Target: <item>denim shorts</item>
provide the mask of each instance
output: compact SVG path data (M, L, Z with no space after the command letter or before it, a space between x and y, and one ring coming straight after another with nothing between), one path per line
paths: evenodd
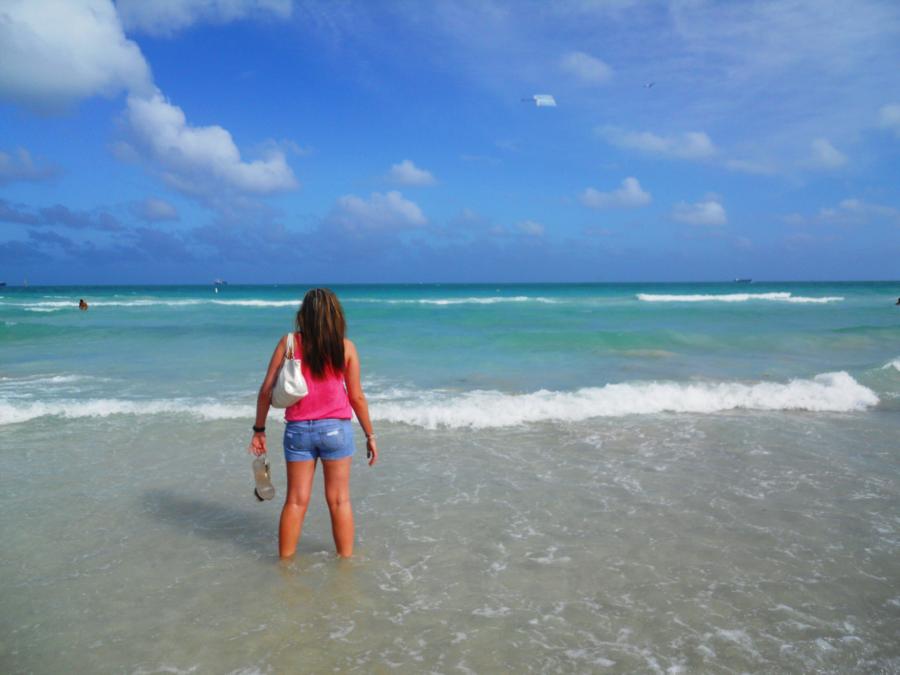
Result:
M325 419L302 421L290 421L286 423L284 437L284 453L287 462L308 461L320 458L324 460L336 460L351 456L355 450L351 420Z

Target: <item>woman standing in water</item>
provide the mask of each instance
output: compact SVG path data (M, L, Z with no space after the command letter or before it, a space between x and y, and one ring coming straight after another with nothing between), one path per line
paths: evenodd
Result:
M360 383L360 365L355 345L345 337L345 318L338 298L330 289L316 288L307 292L297 313L294 353L302 355L302 372L308 385L308 394L285 411L284 449L287 466L287 491L279 527L279 552L282 560L294 556L309 502L317 460L323 460L326 500L329 508L335 545L339 556L348 558L353 551L354 528L349 488L351 460L355 449L351 421L351 409L356 415L367 439L367 456L370 466L376 462L378 454L365 396ZM272 391L285 356L285 342L282 338L276 347L258 395L256 420L250 449L257 457L267 452L265 424L270 406Z

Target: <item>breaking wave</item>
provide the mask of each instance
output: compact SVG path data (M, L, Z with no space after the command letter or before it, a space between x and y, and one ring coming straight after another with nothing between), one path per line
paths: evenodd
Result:
M101 381L106 381L106 378L101 378L87 375L69 374L62 374L58 375L35 375L20 377L0 376L0 388L7 387L16 387L41 385L40 386L59 384L65 384L88 380Z
M526 394L508 394L496 391L474 391L457 394L441 391L395 401L372 401L372 415L377 419L429 428L479 428L506 427L544 421L578 421L593 418L669 412L706 413L734 410L841 412L859 411L878 404L880 399L872 390L860 384L845 371L817 375L811 379L797 379L784 383L763 382L748 384L734 382L712 383L645 382L613 384L567 392L542 390Z
M265 300L245 299L247 300L209 300L210 304L252 307L290 307L299 308L301 301L300 299L271 301Z
M252 404L227 404L212 400L202 401L183 399L129 400L117 399L68 399L66 400L38 401L13 404L6 402L0 402L0 425L14 424L45 417L60 417L68 419L103 417L118 415L184 414L206 420L229 419L252 416Z
M276 300L246 299L174 299L170 300L141 298L129 300L97 300L89 302L90 307L147 307L160 306L177 307L203 305L231 306L268 308L273 307L299 307L302 299ZM551 298L535 296L496 296L494 297L479 297L412 299L345 298L344 302L391 304L433 305L438 306L471 304L478 305L487 305L501 303L525 303L529 302L549 304L555 304L560 301ZM0 303L5 307L22 309L33 312L52 312L78 309L77 302L70 300L43 300L23 303Z
M90 307L140 307L163 306L190 306L200 304L206 301L195 299L173 300L150 299L137 299L133 300L96 300L88 302ZM33 312L51 312L69 309L78 310L78 302L71 300L49 300L24 303L2 303L5 307L22 309Z
M457 393L444 390L387 389L369 394L373 419L428 428L487 428L508 427L537 422L573 422L592 418L662 413L712 413L731 410L839 412L861 411L880 403L876 393L858 382L845 371L820 374L810 379L795 379L785 383L760 382L747 384L736 382L715 383L643 382L608 384L602 387L590 387L568 392L541 390L525 394L514 394L484 390ZM206 420L239 419L252 415L253 401L178 398L141 400L97 398L14 402L0 400L0 425L13 424L43 417L74 418L164 414L186 415Z
M820 304L843 301L845 297L839 296L809 297L805 296L794 296L789 292L771 292L767 293L742 293L720 294L689 294L683 295L661 294L649 294L641 293L636 296L639 301L650 302L735 302L758 301L769 301L795 303L811 303Z
M132 300L96 300L89 303L89 307L143 307L166 306L172 307L193 306L205 304L231 306L256 307L299 307L300 300L274 300L238 299L230 300L208 299L188 299L174 300L152 299L136 299ZM76 301L38 301L27 303L2 303L8 307L20 308L27 311L38 312L50 312L68 309L79 309Z
M450 305L475 304L519 303L532 302L548 304L557 304L560 300L538 296L506 296L474 297L417 299L388 299L366 298L349 298L344 302L360 302L384 304L410 304L443 306Z

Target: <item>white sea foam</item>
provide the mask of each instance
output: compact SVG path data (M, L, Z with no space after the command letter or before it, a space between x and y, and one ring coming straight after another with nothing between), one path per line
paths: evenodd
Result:
M793 296L786 301L793 303L800 303L823 304L842 301L846 298L842 296L829 296L815 297Z
M136 299L132 300L93 300L88 303L90 307L141 307L164 306L189 306L201 304L208 301L197 299L167 300L156 299ZM47 300L25 303L1 303L7 307L15 307L34 312L50 312L68 309L78 309L78 303L74 301Z
M89 375L69 374L52 374L21 376L0 376L0 425L4 420L2 405L16 401L17 408L38 398L44 401L48 396L57 398L78 396L92 388L96 390L100 386L104 386L110 379Z
M166 300L161 299L149 298L150 299L118 300L106 301L102 300L90 302L90 306L130 307L159 306L157 305L168 306L191 306L201 304L205 302L204 300L196 299Z
M794 410L821 412L842 412L859 411L878 404L879 400L875 392L860 384L844 371L817 375L811 379L796 379L786 383L763 382L748 384L733 382L710 383L646 382L611 384L568 392L542 390L526 394L508 394L496 391L474 391L459 393L436 391L398 401L372 401L372 415L377 419L429 428L480 428L505 427L544 421L578 421L592 418L668 412L709 413L738 409L775 411Z
M124 300L96 300L88 302L91 307L113 307L192 306L206 304L225 306L258 307L299 307L302 299L276 300L246 299L175 299L137 298ZM496 296L492 297L478 297L411 299L346 298L345 302L355 302L385 304L408 304L441 306L471 304L524 303L531 302L547 304L556 304L558 300L540 296ZM42 300L23 303L0 303L8 307L16 307L35 312L50 312L77 308L77 303L71 300Z
M214 300L208 301L212 304L223 305L243 306L250 307L292 307L299 308L301 301L300 299L271 301L265 300L245 299L247 300Z
M28 308L56 308L77 307L78 303L71 300L65 301L48 301L41 301L26 303L19 305ZM15 304L13 303L5 303L8 304Z
M301 301L297 299L291 300L279 300L237 299L231 300L209 299L189 299L171 300L146 298L144 299L120 300L96 300L89 302L89 307L143 307L164 306L175 307L208 304L214 305L254 307L299 307ZM77 302L71 301L40 301L28 303L2 303L8 307L19 307L28 311L46 312L77 308Z
M77 375L55 375L41 378L37 378L36 382L53 384L70 383L87 380L103 380L106 378L99 378L91 376Z
M892 368L900 371L900 357L899 357L883 365L881 369L890 369Z
M819 374L811 379L796 379L786 383L704 383L644 382L611 384L568 392L541 390L526 395L480 390L458 393L441 390L394 389L370 395L372 418L427 428L491 428L515 426L529 423L578 421L592 418L668 412L709 413L738 409L777 411L849 412L863 410L879 403L879 396L844 372ZM213 399L176 398L143 400L113 399L70 399L13 402L0 399L0 425L17 423L43 417L73 418L165 414L187 415L209 420L243 418L252 407L252 402L224 402Z
M183 414L207 420L232 419L246 417L253 404L231 404L218 402L214 400L166 399L140 400L110 399L88 399L84 400L67 399L63 400L34 401L14 404L7 401L0 401L0 425L13 424L46 417L62 417L68 419L122 415Z
M683 295L667 294L649 294L641 293L636 296L639 301L650 302L736 302L759 301L769 301L795 303L810 303L821 304L841 301L845 298L841 296L826 296L818 297L794 296L788 292L771 292L767 293L741 293L719 294L687 294Z
M362 302L384 304L410 304L443 306L450 305L473 304L519 303L532 302L550 304L557 304L559 300L540 296L494 296L492 297L472 297L417 299L388 299L366 298L348 298L346 302Z
M88 380L101 381L105 379L87 375L69 374L61 375L39 375L19 377L0 376L0 387L4 386L8 387L15 386L15 387L54 384L65 384Z

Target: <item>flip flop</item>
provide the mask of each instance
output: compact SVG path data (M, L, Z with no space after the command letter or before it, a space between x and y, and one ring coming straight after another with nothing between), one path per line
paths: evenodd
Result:
M253 472L256 485L254 490L254 494L258 501L271 500L275 495L275 488L272 484L269 463L265 454L254 459L252 463Z

